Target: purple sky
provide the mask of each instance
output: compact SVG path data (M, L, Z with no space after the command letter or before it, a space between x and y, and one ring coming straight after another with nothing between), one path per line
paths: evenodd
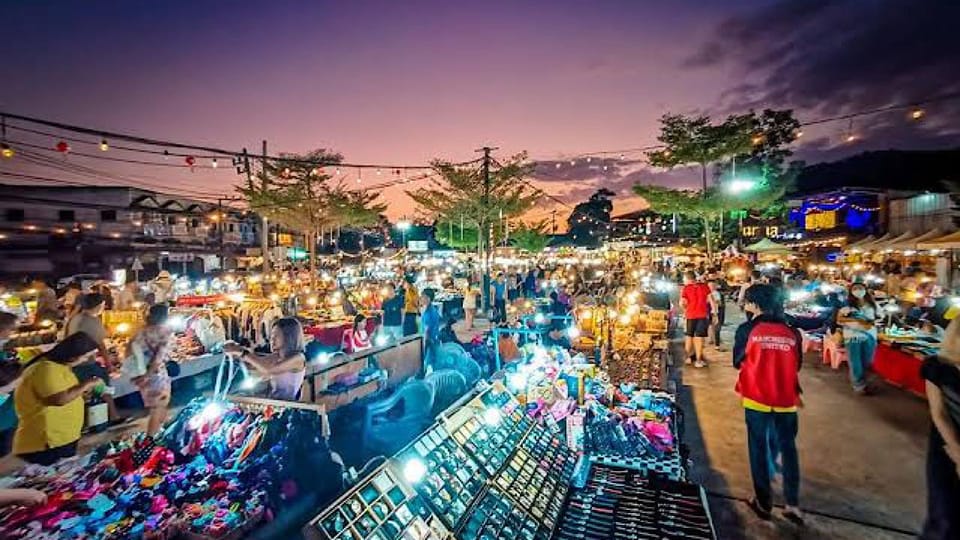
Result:
M487 143L501 147L501 157L526 149L534 159L557 160L592 151L638 147L656 142L657 118L666 111L724 113L765 106L796 107L801 118L888 104L957 89L960 55L945 21L958 11L946 2L881 0L695 1L495 1L476 3L445 1L205 1L11 2L0 19L4 60L0 65L0 110L151 137L231 148L259 148L259 140L268 139L271 152L301 152L320 147L336 150L353 162L420 164L434 158L473 159L473 150ZM871 148L956 146L957 103L953 101L919 127L891 117L823 126L805 135L807 156L835 157ZM539 186L572 202L604 184L624 192L636 180L683 183L692 173L648 171L640 164L606 177L586 164L537 181ZM71 156L78 163L175 187L227 190L236 177L230 168L192 173L167 167L127 167ZM416 214L399 187L388 190L391 217ZM850 128L864 136L859 147L841 147L839 141ZM617 210L635 207L639 201L623 196ZM905 5L930 4L905 16ZM859 25L845 24L855 14Z

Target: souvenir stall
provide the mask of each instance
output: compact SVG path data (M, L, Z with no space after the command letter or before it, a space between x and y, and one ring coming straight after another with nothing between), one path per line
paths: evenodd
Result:
M290 537L284 529L289 522L299 527L309 516L304 512L333 500L343 488L340 467L332 462L325 440L325 415L321 407L259 400L216 401L199 399L186 406L156 438L140 434L103 445L87 455L65 461L53 467L28 466L6 480L12 487L37 488L48 494L47 502L41 506L0 510L0 537L13 540L73 539L186 538L192 539L241 538L252 533L280 538Z
M322 511L302 530L308 539L327 540L402 539L549 539L612 538L616 531L641 530L656 538L717 538L704 494L699 486L626 467L594 463L571 444L570 433L578 433L577 426L565 419L569 414L546 410L495 381L447 409L426 432ZM567 422L564 430L557 421L558 415ZM589 506L603 507L605 511L591 511Z

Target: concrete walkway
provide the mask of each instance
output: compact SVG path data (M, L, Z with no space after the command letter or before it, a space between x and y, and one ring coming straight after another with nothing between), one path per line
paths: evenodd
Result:
M691 451L691 479L702 484L711 493L710 502L721 539L827 538L832 539L901 539L914 537L924 520L926 499L924 471L929 419L925 401L904 391L878 382L877 396L857 397L848 386L846 373L821 364L817 354L808 354L801 375L805 406L801 410L798 443L801 466L801 507L807 511L806 526L800 530L775 513L773 522L759 521L744 503L753 495L747 452L744 414L734 390L738 371L732 367L730 352L717 352L709 346L709 368L699 369L684 365L677 370L680 403L685 412L685 440ZM722 339L730 346L735 328L743 319L734 306L729 312ZM782 503L780 482L774 486L778 503ZM682 351L674 358L683 359Z

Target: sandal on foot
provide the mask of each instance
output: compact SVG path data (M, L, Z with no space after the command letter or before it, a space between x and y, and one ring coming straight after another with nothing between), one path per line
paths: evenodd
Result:
M756 498L749 500L748 504L749 508L756 514L758 518L767 521L772 518L772 514L771 510L764 509L759 503Z

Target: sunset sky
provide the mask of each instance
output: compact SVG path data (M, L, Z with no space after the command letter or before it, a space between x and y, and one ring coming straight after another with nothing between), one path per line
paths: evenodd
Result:
M766 107L792 107L802 121L960 92L960 46L950 26L960 19L958 3L932 0L660 1L490 1L478 3L447 1L143 1L7 1L0 17L0 110L102 129L218 147L259 149L261 139L268 140L271 153L332 149L351 162L416 165L438 158L469 160L482 145L499 146L499 158L524 150L543 163L536 184L572 205L603 185L618 191L617 211L635 209L641 202L627 193L635 181L693 185L698 177L691 170L653 171L642 164L642 152L628 152L615 173L602 175L595 161L568 163L586 153L642 147L656 142L657 118L665 112L724 114ZM813 162L881 148L940 148L960 145L960 99L931 103L922 122L910 122L901 111L807 129L797 155ZM230 167L190 172L184 168L125 165L70 155L69 159L96 169L176 189L230 192L238 178ZM401 186L386 190L391 218L418 215ZM0 171L26 171L69 180L68 174L6 161ZM52 139L10 131L6 137L52 147ZM841 142L849 131L859 135L856 145ZM556 203L547 200L538 210L542 215ZM383 181L364 173L366 183Z

